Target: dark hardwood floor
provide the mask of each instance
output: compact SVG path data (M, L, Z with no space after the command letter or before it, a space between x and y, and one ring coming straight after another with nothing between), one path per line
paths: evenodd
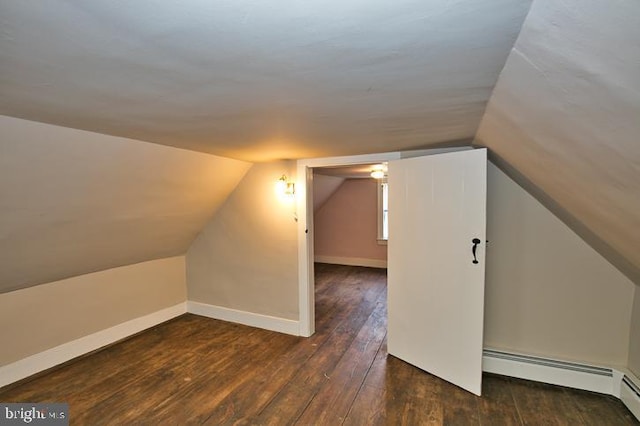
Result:
M129 424L176 425L188 424L355 425L389 424L394 425L640 425L622 403L613 397L493 375L484 375L483 397L477 397L386 354L386 274L384 270L318 264L316 283L316 334L309 338L296 337L191 315L182 316L27 382L0 391L0 402L69 402L71 425L125 425Z

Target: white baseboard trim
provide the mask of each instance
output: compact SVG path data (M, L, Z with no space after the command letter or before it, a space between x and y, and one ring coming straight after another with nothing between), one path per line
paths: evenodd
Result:
M319 263L336 264L340 265L357 266L371 267L378 268L387 268L387 261L385 260L362 258L341 257L316 255L314 257L314 261Z
M620 382L620 395L618 396L621 400L638 420L640 420L640 379L628 371L624 371L622 375L622 379Z
M0 388L68 361L79 356L86 354L178 316L186 313L186 303L184 302L152 313L91 334L63 344L9 364L0 367Z
M299 321L292 320L276 317L243 311L192 301L187 301L187 312L215 319L231 322L292 335L300 336L299 329Z
M595 392L612 395L620 399L640 421L640 382L637 377L625 370L551 359L535 356L520 354L486 348L483 352L482 371L508 376Z

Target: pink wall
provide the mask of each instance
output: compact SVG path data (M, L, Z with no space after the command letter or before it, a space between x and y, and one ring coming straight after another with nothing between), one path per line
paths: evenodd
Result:
M314 243L315 256L369 259L387 261L387 246L377 244L377 182L372 179L347 179L314 215Z

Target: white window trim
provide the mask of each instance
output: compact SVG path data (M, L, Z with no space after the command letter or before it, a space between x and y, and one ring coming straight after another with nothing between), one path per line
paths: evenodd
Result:
M383 184L387 184L386 179L375 182L377 185L377 243L380 245L387 245L388 239L384 239L383 224Z

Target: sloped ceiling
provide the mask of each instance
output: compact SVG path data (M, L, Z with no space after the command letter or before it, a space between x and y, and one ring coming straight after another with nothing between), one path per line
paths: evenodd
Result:
M6 117L0 117L0 254L0 293L81 274L149 260L183 254L199 232L249 169L250 163L133 140L120 138Z
M581 0L535 1L513 49L531 0L369 0L327 0L260 2L253 0L193 1L58 0L24 1L0 0L0 114L251 161L357 154L455 144L475 138L475 145L488 146L495 162L542 200L636 283L640 283L640 117L640 3L636 0ZM22 138L8 138L2 129L1 215L32 207L22 205L46 196L41 187L53 187L70 172L79 180L94 173L88 165L48 163L37 151L74 155L85 151L78 139L57 138L55 144L41 136L26 144L33 152L21 152ZM62 255L67 266L76 261L94 270L121 259L117 245L126 252L170 255L183 245L204 213L198 208L192 210L196 218L174 243L159 238L155 247L126 238L82 255L83 239L101 240L97 235L64 231L77 217L73 214L54 216L63 226L56 232L52 219L38 206L25 222L3 221L1 239L42 226L59 234L45 247L79 245L75 255ZM22 270L32 282L46 278L15 258L0 265L16 284ZM123 188L138 178L134 165L112 178ZM43 252L33 258L50 264L56 276L72 274L74 267L57 267ZM27 181L35 164L42 180L32 180L19 195L14 182ZM125 206L145 207L114 191L106 193ZM152 235L150 215L140 221L144 236ZM188 160L177 160L174 171L189 174ZM200 158L195 171L220 160ZM52 210L70 208L62 202L46 201ZM192 180L182 190L204 187ZM97 140L90 146L107 150ZM148 256L122 255L123 260ZM178 218L168 229L181 226Z
M317 212L324 204L337 190L347 179L372 179L370 175L373 168L374 164L361 164L346 166L313 168L313 206L314 212Z
M318 210L344 182L346 178L335 176L329 176L321 174L314 170L313 187L313 209L315 213Z
M564 0L560 1L535 1L497 83L476 137L476 144L489 147L494 160L524 186L536 195L606 257L633 280L640 285L640 2L636 0L623 0L612 2L596 0Z
M522 25L531 0L350 0L266 1L244 0L203 1L53 0L26 1L0 0L0 114L190 149L250 161L378 152L421 147L434 143L473 138L498 75Z

